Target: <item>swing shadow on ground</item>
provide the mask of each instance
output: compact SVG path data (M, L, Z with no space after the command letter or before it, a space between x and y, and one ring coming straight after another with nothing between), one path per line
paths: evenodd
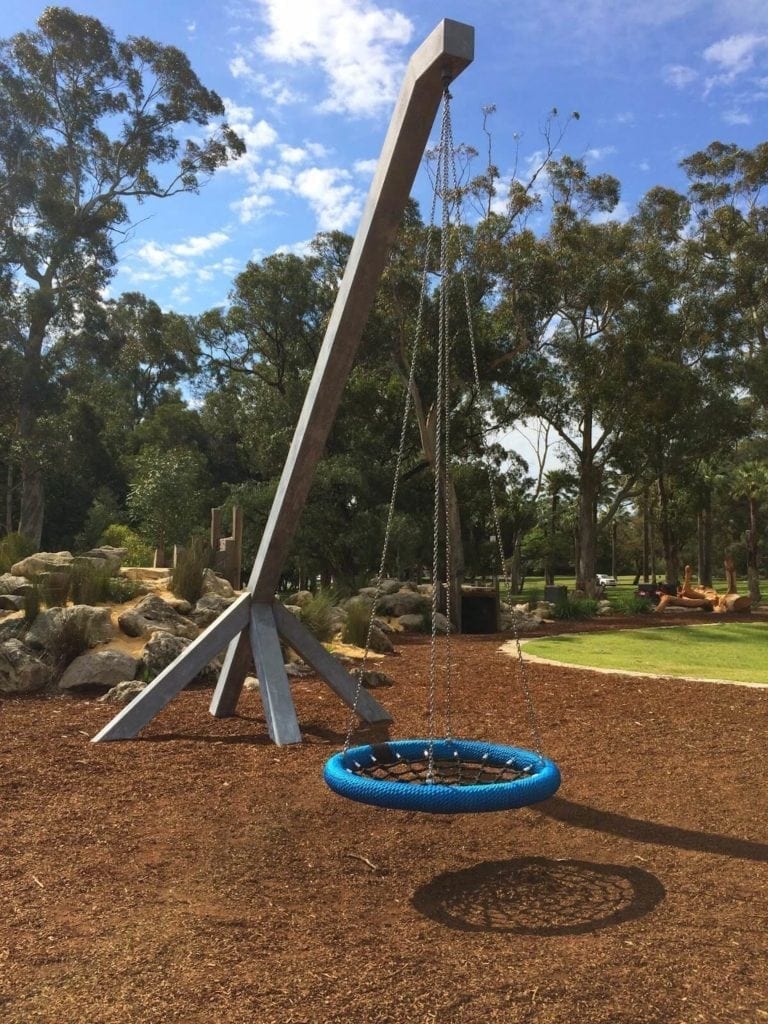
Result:
M652 911L666 897L665 888L655 876L641 868L574 860L537 857L521 857L508 860L488 862L440 875L416 891L410 901L418 913L457 931L520 934L540 936L577 935L593 932L639 918Z
M543 816L557 820L573 827L596 831L639 842L676 848L759 862L768 862L768 844L715 833L708 833L652 822L598 809L559 797L553 797L534 808Z

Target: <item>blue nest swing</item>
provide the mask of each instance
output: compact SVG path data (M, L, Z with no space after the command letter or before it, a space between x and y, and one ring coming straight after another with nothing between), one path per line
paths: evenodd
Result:
M352 747L351 741L377 603L380 596L400 473L403 461L411 392L419 342L420 326L415 331L396 470L376 591L371 607L367 644L344 749L325 762L324 778L331 790L348 799L384 808L435 813L491 812L518 808L542 801L555 793L560 784L560 773L554 762L531 750L467 739L453 739L450 733L450 631L445 634L447 677L446 737L434 738L437 628L437 594L442 591L446 598L446 616L451 619L449 578L451 561L446 523L448 500L445 489L449 458L447 410L451 407L450 393L448 318L449 268L445 243L441 247L441 275L439 331L437 342L437 378L433 539L432 650L429 693L429 739L409 739ZM457 191L454 148L450 120L450 93L445 83L441 135L435 179L435 200L441 192L443 200L443 241L449 232L448 208ZM520 676L537 749L540 742L517 634L515 629ZM468 333L477 394L481 392L468 298L469 291L465 276L463 290L467 306ZM498 513L492 485L490 489L499 562L503 573L504 559ZM418 324L423 322L430 253L426 248ZM445 576L440 580L437 565L440 536L446 537ZM434 225L435 207L433 203L431 230Z
M386 808L436 813L471 813L509 810L533 804L551 796L560 786L560 773L554 762L530 750L470 740L443 739L437 740L412 739L353 747L332 756L325 764L324 780L335 793L352 800Z

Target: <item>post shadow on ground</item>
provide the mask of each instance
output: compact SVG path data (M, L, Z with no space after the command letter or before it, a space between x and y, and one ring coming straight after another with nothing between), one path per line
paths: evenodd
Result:
M639 842L657 845L672 846L677 848L760 862L768 862L768 844L715 833L701 832L639 819L595 808L559 797L554 797L536 806L535 810L541 814L571 826L609 834Z
M637 867L535 857L522 857L508 860L487 862L457 871L444 873L418 889L412 897L412 904L419 913L455 930L540 936L577 935L596 931L639 918L653 910L665 898L665 888L654 875Z

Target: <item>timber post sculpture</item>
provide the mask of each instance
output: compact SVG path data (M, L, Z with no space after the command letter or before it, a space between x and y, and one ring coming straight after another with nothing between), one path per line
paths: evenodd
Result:
M662 611L667 607L678 607L699 608L717 613L750 613L752 603L750 597L738 594L735 570L733 560L729 557L724 562L727 586L726 591L722 594L709 587L694 588L691 581L692 571L690 566L686 566L683 586L678 589L677 595L663 594L654 611Z
M216 718L234 714L252 655L255 662L269 735L276 744L299 743L302 738L280 648L280 637L300 654L350 707L355 706L356 681L275 597L284 563L334 420L386 260L420 164L445 86L474 60L474 28L447 19L441 22L411 57L337 297L245 593L239 596L189 647L93 738L93 742L132 738L227 645L227 652L209 710ZM367 692L362 690L355 709L368 722L390 721L390 716Z

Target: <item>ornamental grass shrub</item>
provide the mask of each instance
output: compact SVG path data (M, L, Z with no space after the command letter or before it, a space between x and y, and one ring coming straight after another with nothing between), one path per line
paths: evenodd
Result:
M186 548L180 550L177 555L176 564L173 569L171 581L171 589L174 595L194 605L202 595L203 590L204 570L209 567L211 560L211 549L207 541L201 537L193 537Z
M0 575L10 572L12 566L23 559L36 552L37 548L33 542L23 534L13 532L5 535L0 541Z
M371 604L362 599L358 598L349 601L345 607L347 618L342 629L341 638L344 643L364 648L366 644L371 613Z
M301 608L299 619L320 643L330 641L333 637L335 632L334 625L333 609L335 602L334 595L327 591L320 590L312 596L311 600L307 601Z
M76 604L95 605L109 600L110 580L111 574L108 566L99 566L93 563L85 562L76 562L73 566L70 577L69 595L72 602Z

